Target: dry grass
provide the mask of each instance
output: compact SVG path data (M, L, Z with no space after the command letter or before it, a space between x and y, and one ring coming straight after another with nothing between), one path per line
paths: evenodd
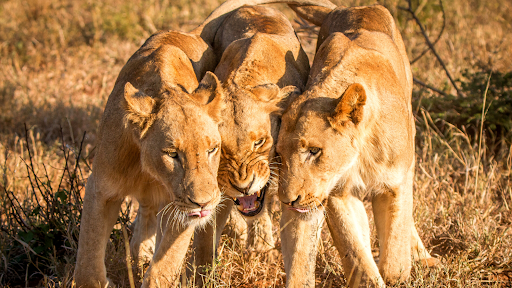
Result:
M178 29L188 31L200 22L221 0L176 1L160 0L141 1L57 0L2 0L0 5L0 103L2 110L0 117L0 219L3 229L0 233L0 284L20 285L39 286L71 286L76 243L72 242L66 257L54 258L45 273L14 271L13 261L17 259L9 249L19 239L14 226L6 191L12 192L27 210L34 207L35 198L24 163L29 159L27 144L31 149L35 173L48 181L45 185L56 190L66 162L64 158L67 152L73 165L83 133L87 131L81 152L81 178L86 179L94 152L95 134L103 108L119 71L129 57L151 33L158 29ZM406 287L512 287L512 214L512 153L510 139L506 140L499 150L488 149L485 139L480 147L477 136L464 131L478 131L479 127L449 127L440 132L437 119L432 119L420 99L439 97L422 87L415 86L414 97L417 122L417 166L415 186L415 217L420 235L429 249L442 260L443 266L432 270L416 265L410 281L399 285ZM446 28L435 48L455 78L460 78L463 70L476 71L480 68L504 72L512 71L512 4L508 1L446 0L444 4ZM224 238L217 263L209 272L208 287L283 287L285 282L281 255L276 253L278 258L248 257L241 244L231 239ZM345 284L339 256L330 239L328 231L323 229L321 249L317 261L317 286L322 287L340 287ZM399 6L406 6L405 1L392 0L380 2L390 9L400 28L411 60L427 47L417 26ZM118 226L107 249L107 269L112 281L123 287L129 286L122 235ZM455 94L441 66L429 52L411 66L415 77L448 93ZM413 7L432 39L436 38L442 26L443 17L437 2L418 0ZM299 29L305 48L312 59L315 45L314 29ZM371 1L332 1L349 6L375 3ZM274 211L275 236L279 243L279 211ZM24 124L29 128L26 138ZM286 14L293 17L289 9Z

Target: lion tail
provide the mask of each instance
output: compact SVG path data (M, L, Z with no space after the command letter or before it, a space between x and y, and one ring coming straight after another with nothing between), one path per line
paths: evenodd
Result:
M211 45L214 40L216 31L218 30L224 20L229 14L231 12L245 5L255 5L277 3L284 3L294 5L295 9L291 6L297 14L302 16L299 11L309 11L316 7L316 10L323 12L311 13L311 15L317 15L318 18L322 18L319 14L325 13L322 19L322 23L326 15L333 9L337 8L337 6L328 0L227 0L211 13L203 23L191 32L192 33L198 35L207 43ZM299 10L295 10L301 8L301 6L308 6L308 8ZM305 16L304 18L309 21ZM316 24L315 22L311 21L311 22Z

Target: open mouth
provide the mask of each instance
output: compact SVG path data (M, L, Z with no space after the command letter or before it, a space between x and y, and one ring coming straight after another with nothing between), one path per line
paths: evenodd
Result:
M249 196L242 197L236 198L232 198L238 210L242 215L250 217L258 214L262 210L264 202L265 195L268 189L269 183L267 183L261 190Z

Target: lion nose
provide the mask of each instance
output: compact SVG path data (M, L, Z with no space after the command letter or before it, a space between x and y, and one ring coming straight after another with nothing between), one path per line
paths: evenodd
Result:
M301 197L301 195L297 195L299 196L293 201L289 203L290 206L294 206L298 204L299 204Z
M230 180L230 184L238 191L244 194L248 194L255 180L255 177L253 177L253 178L249 184L246 187L242 188L237 185L233 184Z
M189 196L188 200L193 204L197 205L202 208L209 204L211 201L210 199L209 201L202 203L200 203L193 201Z

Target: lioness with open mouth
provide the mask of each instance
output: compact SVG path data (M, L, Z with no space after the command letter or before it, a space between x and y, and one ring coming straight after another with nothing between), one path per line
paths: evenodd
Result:
M252 228L249 232L248 243L259 253L273 248L272 226L268 202L272 199L268 191L277 177L276 165L277 161L274 157L274 144L277 138L281 111L285 108L286 98L294 93L298 94L304 88L309 71L309 61L288 19L277 10L269 7L245 6L235 11L226 18L217 32L213 45L215 53L223 56L214 72L223 84L223 88L226 95L226 105L222 113L223 121L219 129L222 140L222 148L218 179L221 190L230 198L217 216L216 244L219 239L233 204L249 223L257 219L259 227ZM211 243L214 233L213 228L208 226L205 232L198 231L194 240L194 246L196 253L196 264L201 265L211 263L214 253ZM321 5L332 8L336 6L328 1L288 1L301 5Z
M281 239L288 287L313 287L318 237L325 217L335 245L340 254L349 287L381 286L408 278L411 268L411 255L426 260L431 259L417 234L412 218L415 156L414 142L415 126L411 106L412 76L404 45L391 15L382 5L365 7L326 9L296 9L304 17L322 25L318 39L317 50L305 93L295 99L283 116L277 149L282 161L279 194L283 206ZM368 219L362 200L367 196L371 198L380 247L379 265L372 258Z

